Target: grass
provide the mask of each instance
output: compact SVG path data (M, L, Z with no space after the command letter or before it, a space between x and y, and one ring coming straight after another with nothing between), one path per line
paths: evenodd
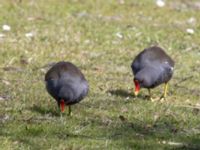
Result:
M129 1L111 0L106 1L96 0L85 1L81 0L56 1L52 0L25 0L17 1L9 0L0 2L0 25L7 24L11 26L11 31L0 31L6 37L0 38L0 144L0 149L79 149L83 150L94 149L200 149L200 113L199 109L200 85L200 60L200 28L199 21L200 15L196 1L166 1L166 6L162 8L157 7L154 0ZM171 81L167 99L164 103L156 102L151 102L146 99L147 92L144 88L136 99L133 95L133 78L130 65L134 57L143 49L156 44L166 49L167 53L176 61L174 77ZM80 67L90 84L90 94L80 103L72 107L72 117L67 116L67 112L60 116L56 103L46 92L44 82L44 75L50 63L62 60L70 61ZM152 91L155 98L159 97L162 93L164 87L160 86ZM186 32L187 27L195 30L194 35ZM197 22L188 23L188 19L193 17ZM26 37L25 33L33 32L33 37Z

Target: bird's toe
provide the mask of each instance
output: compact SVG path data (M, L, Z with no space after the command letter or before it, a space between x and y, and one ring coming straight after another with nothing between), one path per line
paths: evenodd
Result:
M160 98L160 102L163 103L166 99L166 98L163 94Z
M154 98L150 97L150 101L153 102L158 101L158 98Z

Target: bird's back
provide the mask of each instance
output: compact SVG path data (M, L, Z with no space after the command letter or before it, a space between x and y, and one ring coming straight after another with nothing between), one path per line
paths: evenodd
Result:
M164 50L159 47L154 46L143 50L142 52L137 55L131 65L131 67L133 71L134 75L139 71L144 68L150 66L150 67L152 66L156 67L155 66L169 65L169 67L174 67L174 62L164 51Z
M69 62L67 62L61 61L63 62L59 62L54 65L46 74L45 77L45 81L47 81L53 79L58 79L65 75L66 75L66 79L68 76L68 78L73 77L77 77L81 79L85 79L84 76L78 68L73 64Z

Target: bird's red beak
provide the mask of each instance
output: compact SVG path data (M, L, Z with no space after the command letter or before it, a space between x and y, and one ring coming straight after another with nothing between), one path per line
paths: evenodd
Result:
M64 111L65 104L64 100L61 100L60 103L60 107L62 114Z
M135 96L137 96L139 92L140 88L140 86L138 80L134 80L135 87L135 91L134 92Z

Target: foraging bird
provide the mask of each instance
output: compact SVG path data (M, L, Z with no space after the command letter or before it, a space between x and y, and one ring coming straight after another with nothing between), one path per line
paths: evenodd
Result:
M69 108L69 116L71 113L71 105L75 104L79 102L87 95L89 88L88 82L87 81L81 71L73 64L69 62L65 62L63 61L57 63L51 68L48 71L45 76L46 86L46 88L48 92L57 102L58 106L61 110L61 112L64 112L64 108L66 104Z
M148 88L150 99L151 97L150 89L153 88L154 88L163 83L165 84L164 89L164 93L162 97L165 98L167 94L167 89L169 80L172 78L174 66L174 61L169 57L171 56L167 55L163 49L159 47L155 46L145 49L140 53L136 56L131 65L132 70L134 75L134 79L133 79L135 86L135 95L137 96L140 90L140 88Z

